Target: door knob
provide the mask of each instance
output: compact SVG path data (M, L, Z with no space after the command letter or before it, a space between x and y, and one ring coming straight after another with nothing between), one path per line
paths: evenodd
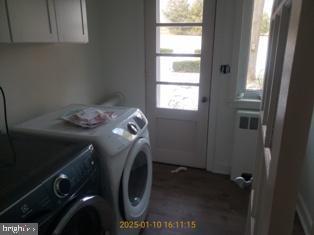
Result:
M201 100L202 103L204 103L208 102L208 98L205 96L203 96Z

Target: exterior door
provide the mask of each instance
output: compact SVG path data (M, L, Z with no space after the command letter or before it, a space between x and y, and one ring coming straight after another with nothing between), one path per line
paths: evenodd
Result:
M212 59L212 53L214 26L215 0L146 0L145 6L146 62L147 96L147 112L150 123L151 142L154 161L202 168L206 168L206 155L208 118L210 95L210 86Z

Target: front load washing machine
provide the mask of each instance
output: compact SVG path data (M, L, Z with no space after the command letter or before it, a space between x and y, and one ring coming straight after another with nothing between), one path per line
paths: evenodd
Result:
M14 127L12 132L25 135L46 136L75 142L92 143L99 159L101 163L102 171L102 181L103 197L110 201L114 209L115 219L115 227L114 232L117 234L139 234L139 227L121 227L123 221L141 221L145 220L149 203L152 183L152 159L149 139L149 135L147 127L148 123L146 118L140 110L135 108L115 107L91 106L99 109L115 113L116 118L98 127L91 129L81 128L65 122L59 118L66 113L87 108L87 106L81 105L71 105L62 109L25 122Z
M100 190L99 162L93 153L93 149L92 145L73 144L60 141L53 141L48 138L27 138L19 136L14 136L12 140L15 148L16 158L16 163L13 165L2 167L0 171L0 223L18 223L24 226L24 223L38 223L38 235L112 235L112 209L109 203L102 198ZM4 142L0 142L0 147L6 147ZM18 234L24 234L24 232L18 232Z

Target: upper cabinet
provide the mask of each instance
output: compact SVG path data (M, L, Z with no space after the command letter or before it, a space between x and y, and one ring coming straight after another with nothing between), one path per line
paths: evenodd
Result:
M42 43L49 42L88 43L88 38L87 23L86 4L85 0L5 0L0 0L0 42L8 42L25 43L30 42L34 43L38 42ZM5 31L5 27L7 27L7 31Z
M88 42L87 14L86 13L86 4L85 0L55 0L56 14L57 24L58 30L59 40L63 42Z
M0 0L0 42L9 42L11 41L10 34L8 19L8 17L6 13L6 7L5 0Z
M53 0L29 0L25 1L21 0L7 0L10 23L12 35L13 42L58 42L58 37L57 33L55 16L53 4Z

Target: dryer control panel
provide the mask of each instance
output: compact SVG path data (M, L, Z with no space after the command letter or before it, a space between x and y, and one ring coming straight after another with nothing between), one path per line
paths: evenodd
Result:
M139 127L141 129L143 129L147 124L147 120L143 113L139 112L137 112L135 116L134 115L133 119Z
M147 133L147 128L148 122L144 114L138 109L132 109L130 115L120 122L111 132L115 135L108 135L106 141L106 149L111 155L115 155L114 153L122 150L130 146L130 143L140 136L145 135L146 131Z

